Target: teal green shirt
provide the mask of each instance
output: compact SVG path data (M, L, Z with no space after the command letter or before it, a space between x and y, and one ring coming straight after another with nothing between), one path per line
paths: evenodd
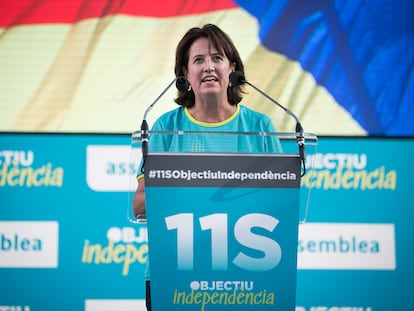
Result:
M162 152L166 151L171 152L215 152L238 153L276 153L281 151L280 142L273 136L251 135L221 135L208 134L209 132L242 133L254 133L277 132L270 118L265 115L252 110L244 106L238 105L235 113L228 119L218 123L209 123L201 122L193 118L188 111L187 108L181 107L166 113L159 118L153 126L152 131L157 131L168 132L166 131L204 132L197 134L191 134L179 135L173 134L169 135L164 133L160 134L152 134L149 143L149 151L155 152L157 151Z

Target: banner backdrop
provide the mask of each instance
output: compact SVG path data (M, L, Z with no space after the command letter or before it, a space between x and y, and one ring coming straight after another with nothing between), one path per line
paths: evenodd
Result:
M412 99L414 95L413 71L414 37L413 33L414 7L412 0L331 1L275 0L260 1L242 0L169 0L165 1L107 0L1 0L0 6L0 131L126 133L136 126L136 116L144 113L146 108L173 78L176 45L188 29L208 23L216 24L231 36L245 65L246 79L296 113L305 127L320 135L355 135L414 136L414 128ZM295 125L292 119L250 87L246 87L244 104L271 117L279 131L291 131ZM158 116L176 106L173 100L177 94L173 92L162 99L147 120L151 123Z
M0 307L6 310L86 310L144 310L144 269L148 254L147 226L128 222L129 194L135 185L130 183L130 177L135 175L140 153L131 160L130 135L34 134L1 134L0 139L0 276L3 285L0 294ZM304 188L313 180L307 223L299 226L297 293L296 311L349 310L370 311L411 309L412 281L413 275L411 241L414 231L411 221L414 216L414 198L411 194L411 173L410 160L414 154L414 139L348 138L333 138L320 138L314 165L302 181Z

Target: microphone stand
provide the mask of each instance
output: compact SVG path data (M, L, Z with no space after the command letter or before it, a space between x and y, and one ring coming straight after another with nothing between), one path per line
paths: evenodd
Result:
M141 169L141 173L144 173L143 169L144 169L145 162L148 154L148 145L149 133L149 129L147 121L147 116L148 114L154 106L159 100L167 91L172 85L173 83L177 81L177 77L168 84L168 85L155 100L154 100L152 104L148 106L144 113L143 120L141 126L141 144L143 163Z
M184 92L188 90L189 84L188 80L184 77L180 76L171 81L158 97L154 100L152 104L148 106L144 113L143 120L141 126L141 144L143 163L141 169L141 173L144 173L144 169L145 163L148 153L149 128L147 121L147 116L148 114L154 106L173 84L175 81L176 86L179 91Z
M280 108L282 109L296 121L296 125L295 129L296 135L297 133L296 140L298 145L300 157L303 169L301 176L302 178L306 173L305 159L306 155L304 130L297 116L290 110L279 103L271 97L254 85L246 80L244 76L241 72L237 71L230 74L230 81L237 85L241 85L245 83L247 84L269 100Z

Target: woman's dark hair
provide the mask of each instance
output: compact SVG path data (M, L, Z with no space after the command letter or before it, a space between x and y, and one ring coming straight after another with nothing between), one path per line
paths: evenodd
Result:
M202 28L196 27L189 29L178 44L176 50L175 73L176 77L184 76L184 69L187 69L189 57L189 50L194 41L200 38L207 38L212 46L217 49L218 53L223 54L229 59L230 64L234 64L235 70L244 73L244 66L237 50L229 36L216 26L212 24L205 24ZM189 107L193 106L195 103L195 98L193 90L189 91L178 91L178 97L174 100L177 104ZM242 90L240 85L233 85L232 87L228 87L227 92L228 100L230 104L235 105L239 103L242 99Z

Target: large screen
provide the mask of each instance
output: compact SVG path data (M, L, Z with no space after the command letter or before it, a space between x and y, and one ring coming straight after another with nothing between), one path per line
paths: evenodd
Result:
M174 78L175 49L179 40L189 28L213 22L228 33L237 47L245 65L246 79L297 115L306 131L321 135L414 136L414 130L412 98L414 94L413 73L414 38L413 27L414 7L411 0L349 1L309 1L295 0L251 1L211 0L207 1L185 0L154 1L64 0L3 0L0 4L0 130L23 132L82 132L127 133L138 130L145 111ZM279 131L294 131L294 119L247 84L243 104L270 116ZM150 124L163 113L176 107L174 100L177 90L172 86L154 106L147 118Z

